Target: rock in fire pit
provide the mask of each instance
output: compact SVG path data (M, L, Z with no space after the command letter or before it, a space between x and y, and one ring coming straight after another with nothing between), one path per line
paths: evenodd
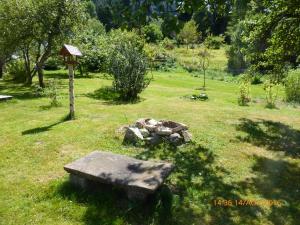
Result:
M141 119L137 120L135 124L128 127L125 127L126 131L124 139L124 142L132 144L143 143L143 142L148 145L155 145L159 144L163 141L166 141L170 143L178 146L191 141L192 140L192 136L188 131L187 125L180 123L172 121L164 120L157 121L153 119L147 118L149 119Z

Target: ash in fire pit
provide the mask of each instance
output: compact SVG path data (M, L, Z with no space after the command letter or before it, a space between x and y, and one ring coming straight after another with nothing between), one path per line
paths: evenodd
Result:
M163 140L167 141L172 144L176 145L180 145L191 141L192 135L188 131L187 125L180 123L172 121L164 120L157 121L153 119L141 119L137 120L135 124L128 127L126 127L126 131L124 139L124 143L136 144L143 142L148 145L155 145L160 144Z

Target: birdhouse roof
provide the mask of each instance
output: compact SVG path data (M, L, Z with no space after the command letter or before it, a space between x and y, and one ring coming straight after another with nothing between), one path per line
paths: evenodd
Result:
M65 44L61 50L60 51L60 55L67 56L73 55L74 56L82 56L82 54L78 48L74 46Z

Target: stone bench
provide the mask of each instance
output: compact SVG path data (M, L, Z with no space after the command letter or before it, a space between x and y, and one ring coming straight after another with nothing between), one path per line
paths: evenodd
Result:
M13 98L12 96L4 95L0 95L0 101L2 101L9 100Z
M173 166L171 163L146 161L140 160L126 156L105 152L94 151L86 156L64 166L64 168L70 175L70 182L83 188L87 188L90 181L98 183L109 184L117 186L125 189L129 199L145 199L150 194L155 192L162 184L167 176L171 173Z

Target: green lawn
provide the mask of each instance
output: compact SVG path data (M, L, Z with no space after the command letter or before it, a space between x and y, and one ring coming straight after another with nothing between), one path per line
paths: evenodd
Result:
M6 225L13 224L115 224L183 224L256 224L297 225L300 220L300 107L289 105L279 100L277 109L265 109L263 86L251 86L254 101L247 107L237 106L238 84L214 80L207 80L209 101L205 102L189 100L183 96L199 93L196 89L202 85L202 79L194 77L180 69L168 72L153 72L154 80L146 91L142 93L140 102L133 104L123 104L115 101L107 95L105 87L111 84L111 80L99 77L89 78L78 78L75 85L77 121L64 121L68 111L68 81L64 71L48 73L46 78L60 78L62 107L50 108L48 99L35 97L30 89L21 85L0 81L0 93L16 96L14 100L0 103L0 224ZM68 176L63 169L64 165L96 149L147 159L161 159L173 162L176 168L162 189L146 203L129 202L121 191L105 188L97 193L89 193L73 188L68 182ZM122 145L122 135L117 129L123 125L130 124L142 117L174 120L188 125L196 143L176 149L165 146L153 150ZM259 204L255 206L215 206L213 201L218 199L229 200L280 200L282 204L278 206Z

